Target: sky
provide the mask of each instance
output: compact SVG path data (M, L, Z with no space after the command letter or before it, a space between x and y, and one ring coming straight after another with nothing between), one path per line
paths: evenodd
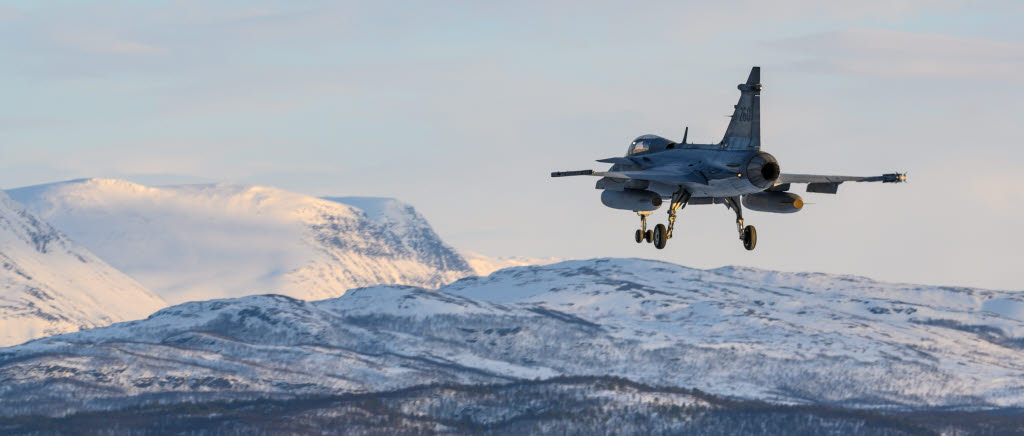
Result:
M267 185L318 196L388 196L413 204L452 246L493 256L653 258L700 268L727 265L862 275L888 281L1024 290L1024 225L1024 149L1019 128L1024 117L1024 2L867 0L840 7L834 2L784 0L780 1L552 2L243 2L239 1L81 2L0 1L0 149L0 187L6 189L83 177L119 178L150 185L217 182ZM604 168L593 160L623 155L631 139L647 132L678 140L688 125L692 142L718 142L751 65L762 66L762 149L778 158L783 172L865 175L907 170L909 184L843 184L836 195L802 194L808 206L792 216L747 212L746 221L758 228L758 249L747 253L736 236L733 213L721 206L690 206L681 213L673 239L664 251L632 242L639 220L634 213L603 208L592 177L550 179L550 171ZM652 216L652 223L665 221L664 207Z

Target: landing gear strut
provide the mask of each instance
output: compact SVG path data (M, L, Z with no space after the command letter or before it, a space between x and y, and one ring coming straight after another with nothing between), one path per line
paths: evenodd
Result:
M756 247L757 239L756 229L752 226L748 226L744 227L743 223L742 210L739 197L730 197L725 199L726 201L726 205L736 213L736 222L739 238L742 242L745 249L749 251L754 249Z
M691 197L691 193L682 189L673 194L668 213L669 216L668 220L669 224L667 230L667 238L672 238L672 232L676 219L676 215L678 211L685 207Z
M667 242L672 236L677 213L680 209L684 208L691 196L690 192L681 189L673 194L668 212L668 226L658 223L650 234L648 241L653 243L657 249L662 249L666 246ZM646 216L652 212L638 212L641 216L642 224L646 227Z

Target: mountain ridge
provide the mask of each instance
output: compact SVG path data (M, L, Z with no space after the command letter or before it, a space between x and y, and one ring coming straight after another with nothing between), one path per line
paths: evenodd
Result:
M317 395L333 392L371 392L432 383L479 384L552 377L597 375L623 377L652 385L694 388L720 396L788 404L814 404L861 408L936 409L986 409L1024 406L1024 321L1015 316L1024 299L1012 292L885 283L862 278L727 268L700 270L658 261L602 258L505 269L485 277L468 277L434 290L410 286L378 286L354 289L337 298L309 302L277 295L187 303L161 310L145 320L39 340L0 351L0 408L15 414L36 411L43 405L65 411L133 405L146 398L166 402ZM83 394L73 401L58 396L69 382Z
M317 198L270 187L226 184L178 185L151 187L114 179L80 179L8 190L12 197L114 266L132 276L172 303L266 293L278 293L311 300L335 297L349 288L379 284L407 284L432 288L475 273L459 253L441 240L422 216L410 206L393 199L375 199L379 210L365 211L343 202Z

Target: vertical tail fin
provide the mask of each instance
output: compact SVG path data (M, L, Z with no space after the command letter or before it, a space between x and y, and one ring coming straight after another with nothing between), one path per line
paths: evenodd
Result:
M739 150L760 149L760 92L762 88L760 81L760 67L754 66L751 71L746 83L738 85L741 95L739 101L734 107L734 111L722 142L723 148Z

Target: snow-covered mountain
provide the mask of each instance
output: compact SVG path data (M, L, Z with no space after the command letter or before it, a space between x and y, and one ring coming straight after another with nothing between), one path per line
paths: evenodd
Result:
M694 388L715 394L776 402L825 404L860 407L1024 407L1024 297L1012 292L882 283L859 277L775 272L735 267L703 270L639 259L597 259L501 270L488 277L466 278L437 290L400 286L382 286L353 290L336 299L308 302L275 295L188 303L165 309L144 320L42 339L0 351L0 411L8 414L119 407L151 400L166 401L279 397L377 391L436 382L487 383L568 375L611 375L654 385Z
M412 206L390 198L368 197L323 197L323 199L352 206L364 212L373 221L388 228L399 237L401 243L409 250L415 252L437 253L437 257L432 260L437 268L449 268L453 265L467 264L476 276L486 276L500 269L519 266L545 265L565 260L557 258L540 258L520 256L494 257L469 251L461 250L456 253L446 249L426 220Z
M505 268L523 266L546 265L567 260L553 257L545 258L539 258L519 256L499 257L492 257L477 253L463 250L461 254L478 276L487 276L494 272Z
M446 245L412 207L391 199L353 198L321 199L268 187L220 184L149 187L119 180L87 179L8 190L9 195L76 241L172 303L268 293L276 293L309 300L337 297L350 288L382 284L405 284L433 288L475 273L458 252Z
M87 250L74 244L66 237L0 192L0 346L9 346L39 337L76 331L144 317L165 306L165 302L133 280L105 263Z

